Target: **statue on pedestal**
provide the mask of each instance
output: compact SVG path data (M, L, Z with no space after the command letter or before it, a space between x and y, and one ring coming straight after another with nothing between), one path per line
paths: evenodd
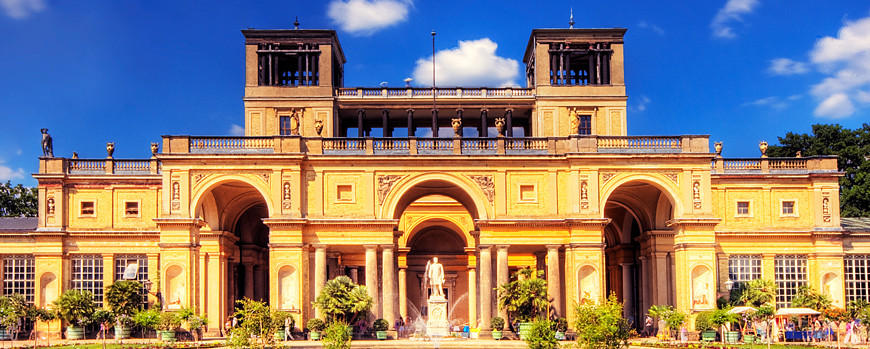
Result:
M437 257L434 257L431 263L427 263L427 267L426 276L429 280L429 284L432 290L431 297L439 297L444 298L445 296L443 292L444 276L444 270L442 264L439 263Z
M443 291L443 287L445 276L443 266L438 262L438 258L434 257L431 263L427 262L426 271L424 276L429 282L429 286L432 290L431 296L429 296L427 304L428 308L428 318L426 331L429 336L442 337L448 332L449 323L447 319L448 312L446 299Z
M48 128L42 128L41 131L42 135L42 139L41 143L44 157L53 157L53 148L52 139L48 132Z

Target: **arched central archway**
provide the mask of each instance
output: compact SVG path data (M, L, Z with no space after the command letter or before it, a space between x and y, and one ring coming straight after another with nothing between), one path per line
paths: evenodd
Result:
M671 266L673 258L673 232L665 223L674 217L674 203L671 188L662 185L662 182L643 178L625 178L621 181L616 182L609 192L603 206L603 214L611 220L604 228L606 274L605 286L607 294L614 293L624 304L626 317L633 320L636 325L642 325L643 317L650 305L674 304L674 288L673 271Z
M270 216L270 208L261 188L257 187L258 183L248 178L217 178L207 184L195 197L194 215L207 223L201 230L201 239L217 240L213 242L227 252L226 266L227 278L224 296L228 313L235 305L235 300L245 297L257 300L269 301L269 229L261 220ZM213 302L210 298L205 302Z

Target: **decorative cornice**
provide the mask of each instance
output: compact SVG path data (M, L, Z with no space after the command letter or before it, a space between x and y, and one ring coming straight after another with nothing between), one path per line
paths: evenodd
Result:
M681 225L694 226L692 225L701 226L714 226L720 223L723 220L720 218L675 218L665 222L668 227L673 227Z
M187 226L194 225L198 227L202 227L206 225L205 221L199 218L153 218L152 220L159 226Z
M561 226L565 225L565 219L501 219L481 220L474 220L475 226L496 226L500 227L507 226L540 227L553 226Z
M264 224L270 227L300 227L305 224L307 220L303 218L263 218L262 221Z
M585 226L583 225L601 226L602 227L610 223L613 220L610 218L566 218L565 223L569 226Z
M350 225L355 226L382 227L387 227L392 229L398 226L400 220L394 219L388 219L384 220L378 219L307 219L307 224L310 225L337 226L346 226Z
M577 248L584 249L582 248L588 249L592 248L593 249L602 249L606 247L606 243L601 242L603 243L570 243L568 246L572 249Z

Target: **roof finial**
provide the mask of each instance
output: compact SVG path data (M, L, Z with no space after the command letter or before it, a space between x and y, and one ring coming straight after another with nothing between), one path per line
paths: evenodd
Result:
M574 21L573 11L573 7L571 7L571 11L569 25L569 29L573 29L574 27L575 22Z
M293 24L294 24L294 29L298 30L300 24L298 20L298 16L296 16L295 20Z

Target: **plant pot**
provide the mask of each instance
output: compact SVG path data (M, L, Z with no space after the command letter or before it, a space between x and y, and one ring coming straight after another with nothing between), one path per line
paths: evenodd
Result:
M282 330L276 330L274 336L275 339L279 341L283 341L285 338L285 330L281 329Z
M175 342L176 340L176 332L174 331L161 331L160 334L161 340L165 342Z
M725 334L725 342L728 343L737 343L739 339L739 335L740 333L736 331L727 331Z
M755 342L755 335L753 334L744 334L743 337L743 342L749 344L751 344Z
M701 341L706 341L711 342L716 341L717 332L714 330L705 330L701 332Z
M492 331L492 337L494 340L498 340L502 339L503 335L502 331Z
M316 340L320 340L321 334L321 332L319 331L311 331L309 336L311 340L318 341Z
M9 340L11 340L11 331L4 327L5 328L0 328L0 340L4 341Z
M67 339L78 340L78 339L82 339L84 338L84 334L85 332L84 327L80 326L68 326L67 329Z
M378 340L386 340L387 338L387 331L376 331L376 336Z
M520 337L521 340L525 341L529 334L533 325L533 323L519 323Z
M560 331L556 331L555 335L555 339L558 340L566 340L565 333Z
M114 329L115 335L115 339L126 339L130 338L131 330L132 329L128 326L115 326Z

